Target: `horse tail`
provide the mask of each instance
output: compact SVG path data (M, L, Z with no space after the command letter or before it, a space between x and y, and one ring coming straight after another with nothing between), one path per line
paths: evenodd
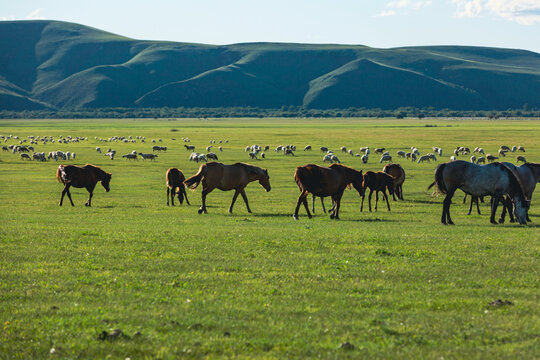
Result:
M443 178L443 171L446 166L446 162L438 166L435 172L435 181L428 186L428 190L432 188L435 184L437 189L439 193L445 194L447 191Z
M196 174L184 181L184 183L189 189L194 190L195 190L201 181L204 176L206 175L207 171L207 166L208 165L205 164L201 165L199 170L197 174Z
M67 179L67 174L66 174L64 165L59 165L59 166L56 173L56 177L58 181L64 184L65 184L71 181L72 180Z

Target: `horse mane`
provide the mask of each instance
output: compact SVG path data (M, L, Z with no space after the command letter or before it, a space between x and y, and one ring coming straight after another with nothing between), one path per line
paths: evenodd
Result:
M246 170L253 173L261 174L263 173L263 169L259 167L244 163L239 162L232 164L235 166L243 167Z
M531 170L535 176L540 176L540 163L535 163L527 162L520 166L528 167Z
M108 173L105 171L101 169L101 167L86 163L84 167L87 168L89 167L92 168L102 176L110 178L112 174Z
M515 174L513 169L503 163L496 162L492 164L500 166L507 171L510 175L509 177L510 181L510 185L512 190L517 190L517 193L522 196L525 200L525 201L529 201L528 200L525 196L526 192L522 183L518 176Z

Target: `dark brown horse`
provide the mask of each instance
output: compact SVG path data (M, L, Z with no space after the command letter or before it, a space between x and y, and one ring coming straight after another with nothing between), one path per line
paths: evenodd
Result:
M60 165L57 170L56 177L58 181L64 184L64 188L62 192L61 199L58 205L62 206L64 195L67 194L72 206L74 206L69 189L72 186L78 188L86 188L89 193L89 197L85 205L87 206L91 206L91 201L96 184L100 181L107 192L110 192L110 186L111 174L104 171L100 168L93 165L87 164L83 167L72 165Z
M174 198L177 193L178 199L181 205L185 197L185 199L187 204L190 205L185 188L184 182L185 178L184 174L180 170L176 168L169 168L166 173L167 197L167 206L169 206L169 194L173 207L174 205Z
M456 190L460 189L466 193L476 197L492 195L491 208L491 215L490 219L491 223L496 224L495 217L497 206L505 194L509 194L514 204L514 214L520 224L526 224L526 213L527 200L520 181L509 167L501 163L494 163L482 166L460 160L458 160L438 165L435 173L435 181L427 188L429 189L435 185L439 193L446 194L443 204L443 209L441 220L442 224L454 224L451 219L449 210L451 204L451 200Z
M294 178L301 192L297 202L296 208L293 216L297 221L300 204L304 204L308 217L312 217L308 206L307 197L309 193L322 198L330 195L335 206L330 210L331 214L330 219L339 219L339 211L341 198L345 189L351 184L361 195L363 194L362 181L362 171L358 171L344 165L338 164L333 164L327 168L312 164L296 167Z
M236 190L229 208L229 213L232 213L234 204L239 194L241 194L245 202L248 212L251 213L244 188L251 182L258 180L260 184L267 192L271 189L268 172L267 170L254 166L242 163L236 163L232 165L225 165L221 163L214 162L201 165L199 169L198 173L184 181L184 184L194 191L201 181L203 185L202 194L202 204L198 212L200 214L207 213L206 204L206 196L212 191L217 188L223 191Z
M393 177L387 173L381 172L376 173L372 171L367 171L363 177L363 186L364 190L368 188L370 189L369 198L368 197L369 210L371 213L371 199L373 191L375 191L376 195L375 211L377 211L378 197L378 193L379 191L383 193L383 198L387 201L388 212L390 209L387 193L386 195L386 189L388 189L389 194L393 195L394 192ZM363 211L363 205L365 194L362 196L361 211Z
M405 180L405 172L401 165L397 164L389 164L385 166L382 171L390 175L394 178L393 183L394 194L392 194L394 202L396 199L395 194L399 198L397 199L404 200L402 186Z

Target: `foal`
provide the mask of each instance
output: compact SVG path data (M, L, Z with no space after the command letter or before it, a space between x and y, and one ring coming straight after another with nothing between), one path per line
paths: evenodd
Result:
M173 207L174 205L174 197L177 193L180 204L182 204L185 196L186 204L190 205L185 188L184 182L185 178L184 174L176 168L169 168L166 173L167 197L167 206L169 206L169 195ZM178 191L175 190L178 188Z
M375 211L377 211L378 195L379 190L383 193L383 198L387 201L388 212L390 209L387 193L386 195L386 189L388 189L389 194L393 196L394 190L394 178L390 175L383 172L379 172L367 171L363 176L363 186L364 190L369 187L370 191L368 200L369 208L370 213L371 211L371 199L373 191L376 191L376 196ZM365 192L363 197L362 195L361 211L363 211L363 204L365 196Z

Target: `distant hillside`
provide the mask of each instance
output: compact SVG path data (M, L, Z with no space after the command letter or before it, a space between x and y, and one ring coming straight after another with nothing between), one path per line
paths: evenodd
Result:
M256 43L221 46L183 43L135 40L77 24L54 21L1 21L0 26L0 110L71 109L117 107L127 108L253 106L272 109L292 105L315 109L359 107L389 109L407 106L469 110L521 108L526 104L531 107L540 107L540 54L528 51L492 48L443 46L379 49L362 46Z

